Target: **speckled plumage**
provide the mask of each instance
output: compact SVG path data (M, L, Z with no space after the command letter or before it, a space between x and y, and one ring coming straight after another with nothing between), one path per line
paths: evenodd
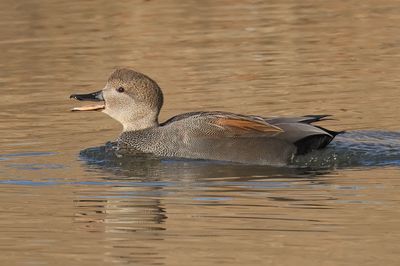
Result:
M106 86L101 92L105 102L104 112L116 119L123 125L124 129L118 139L118 146L145 153L151 153L158 156L216 160L256 164L285 165L295 154L303 154L315 149L325 148L337 133L311 124L311 123L328 119L323 115L281 118L268 118L250 115L242 115L225 112L194 112L178 115L162 123L158 123L158 115L163 103L162 93L156 82L141 73L128 69L118 69L110 77ZM78 100L87 99L88 95L71 95ZM116 92L120 87L124 88L122 93Z

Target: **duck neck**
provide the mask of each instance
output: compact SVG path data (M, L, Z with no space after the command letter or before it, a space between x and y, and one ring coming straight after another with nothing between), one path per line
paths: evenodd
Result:
M140 120L135 120L134 123L129 123L123 124L123 132L134 131L143 130L149 128L156 127L159 125L157 119L153 120L143 119L138 119Z
M159 125L158 120L158 116L152 117L154 116L148 117L150 116L144 116L144 117L137 119L137 118L132 121L130 121L127 123L123 123L123 132L134 131L143 130L149 128L156 127Z

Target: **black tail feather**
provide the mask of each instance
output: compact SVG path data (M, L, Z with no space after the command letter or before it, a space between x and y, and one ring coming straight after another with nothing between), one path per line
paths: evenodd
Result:
M326 132L334 137L340 134L342 134L346 132L347 131L335 131L329 130L320 126L313 125L316 127Z
M306 115L302 117L308 118L301 122L305 123L310 124L315 122L331 120L335 120L333 118L329 118L333 115Z
M312 151L313 150L321 149L326 147L333 139L335 137L333 137L329 135L322 134L318 135L312 135L299 140L294 143L296 145L297 149L297 155L302 155Z

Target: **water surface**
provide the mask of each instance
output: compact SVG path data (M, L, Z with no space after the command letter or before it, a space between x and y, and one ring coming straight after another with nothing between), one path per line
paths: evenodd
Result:
M400 143L399 104L400 7L397 1L211 1L97 1L40 1L18 2L5 0L0 2L0 93L2 101L0 108L0 259L4 265L215 265L397 265L399 260L400 217L399 208ZM182 112L202 110L217 110L269 116L281 115L333 114L335 119L321 124L335 130L347 130L327 150L296 159L291 167L277 168L216 162L146 158L115 158L106 152L103 144L118 137L120 126L102 113L71 113L67 111L76 103L67 98L71 93L96 91L104 86L107 76L117 66L132 67L153 77L163 89L166 101L161 115L163 120Z

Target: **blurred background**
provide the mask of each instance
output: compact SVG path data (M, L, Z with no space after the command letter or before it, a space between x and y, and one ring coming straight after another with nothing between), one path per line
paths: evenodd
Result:
M0 7L0 257L5 265L53 265L57 264L96 265L148 264L155 265L357 265L397 265L399 258L399 195L399 114L400 3L394 0L334 1L251 0L191 1L162 0L106 1L66 1L58 0L22 1L0 0ZM337 130L348 130L350 135L339 140L348 150L357 149L362 162L355 165L347 162L353 157L341 157L342 167L336 163L337 152L329 151L330 168L323 171L303 171L234 165L215 165L202 162L161 161L140 158L132 162L107 160L101 148L90 150L118 137L121 126L103 113L70 113L69 109L78 104L68 98L70 94L96 91L102 88L113 69L121 66L133 68L154 78L164 91L165 101L160 120L182 112L205 110L217 110L268 116L285 115L332 114L336 120L324 122L324 126Z

